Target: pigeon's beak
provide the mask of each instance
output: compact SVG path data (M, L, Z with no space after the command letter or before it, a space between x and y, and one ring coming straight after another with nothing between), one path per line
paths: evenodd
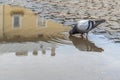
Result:
M95 22L95 26L99 26L98 25L105 22L107 20L103 19L100 19L102 20L96 20Z

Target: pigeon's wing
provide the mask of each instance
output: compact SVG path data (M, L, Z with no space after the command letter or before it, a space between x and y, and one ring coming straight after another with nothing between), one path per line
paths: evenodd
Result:
M79 21L77 27L80 31L86 31L89 25L88 22L89 24L89 20L81 20L83 21Z

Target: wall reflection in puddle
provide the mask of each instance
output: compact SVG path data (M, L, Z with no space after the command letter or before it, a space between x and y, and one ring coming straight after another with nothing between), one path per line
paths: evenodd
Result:
M82 51L93 52L102 52L103 50L103 49L96 46L95 45L95 44L86 39L82 38L79 38L74 36L70 36L68 39L57 37L50 39L52 38L48 39L49 38L45 39L45 37L42 42L42 40L37 42L27 42L17 43L19 42L15 43L1 43L0 46L0 54L6 53L15 52L16 56L28 56L28 53L31 52L32 52L32 55L37 56L39 54L41 54L46 55L51 54L51 56L55 56L59 51L55 51L57 50L57 48L63 47L63 51L65 50L66 51L67 50L71 51L75 49L73 48L75 46L78 50ZM67 48L66 47L65 45L67 45L67 47L69 47L69 49ZM66 37L65 34L64 37ZM72 47L69 46L74 46ZM65 53L67 52L64 52L64 54Z
M51 56L55 56L56 52L55 54L55 47L47 48L46 48L42 45L40 45L40 48L41 49L37 50L32 51L32 55L37 56L39 54L39 50L41 50L41 53L44 55L46 55L46 51L50 50L51 54ZM28 52L26 51L21 51L23 52L19 51L21 52L15 52L15 55L18 56L28 56Z
M34 42L17 43L6 43L0 44L0 54L11 53L15 53L16 56L28 56L29 51L31 53L32 51L32 55L36 56L40 53L44 54L42 55L47 55L45 54L49 52L51 55L51 56L55 56L56 52L57 51L55 51L58 45L60 45L60 44L53 42L48 42L41 41L37 42L36 43Z
M3 5L1 6L0 7L0 42L1 40L0 47L0 53L3 54L1 53L15 52L16 54L16 56L27 56L29 51L32 51L33 53L33 55L38 55L38 51L40 51L43 53L41 54L46 54L46 51L49 50L50 50L51 54L51 56L55 56L56 52L56 47L60 45L61 44L68 45L72 45L72 41L73 43L73 45L77 48L82 51L94 51L99 52L104 51L100 48L97 48L94 44L89 41L85 39L82 39L74 37L67 37L70 35L66 34L62 34L60 33L67 32L70 30L70 27L63 26L62 24L59 24L50 20L47 20L42 17L39 16L35 13L28 9L22 8L23 7L18 7L7 5ZM7 43L2 43L2 42L6 42ZM65 46L60 46L63 47Z

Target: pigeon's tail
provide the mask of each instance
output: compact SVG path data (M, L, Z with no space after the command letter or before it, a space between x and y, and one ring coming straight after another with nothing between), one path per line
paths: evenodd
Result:
M99 19L101 20L95 20L95 26L99 26L98 25L105 22L107 20L103 19Z

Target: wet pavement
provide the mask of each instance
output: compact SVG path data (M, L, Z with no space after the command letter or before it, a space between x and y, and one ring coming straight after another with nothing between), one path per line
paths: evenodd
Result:
M3 13L0 13L2 18L0 18L1 23L0 26L1 33L0 38L1 42L0 43L0 80L10 80L8 79L15 80L89 80L119 80L120 78L120 68L119 70L120 64L120 55L119 57L120 48L119 50L120 45L119 43L115 43L111 40L105 37L105 35L99 34L95 34L91 32L89 33L88 38L81 38L79 35L69 36L68 32L71 28L69 26L65 26L55 22L51 20L46 20L29 10L23 8L13 7L6 5L8 6L4 6L4 17L3 18ZM0 7L1 12L3 8L3 7ZM13 21L17 19L17 22Z

